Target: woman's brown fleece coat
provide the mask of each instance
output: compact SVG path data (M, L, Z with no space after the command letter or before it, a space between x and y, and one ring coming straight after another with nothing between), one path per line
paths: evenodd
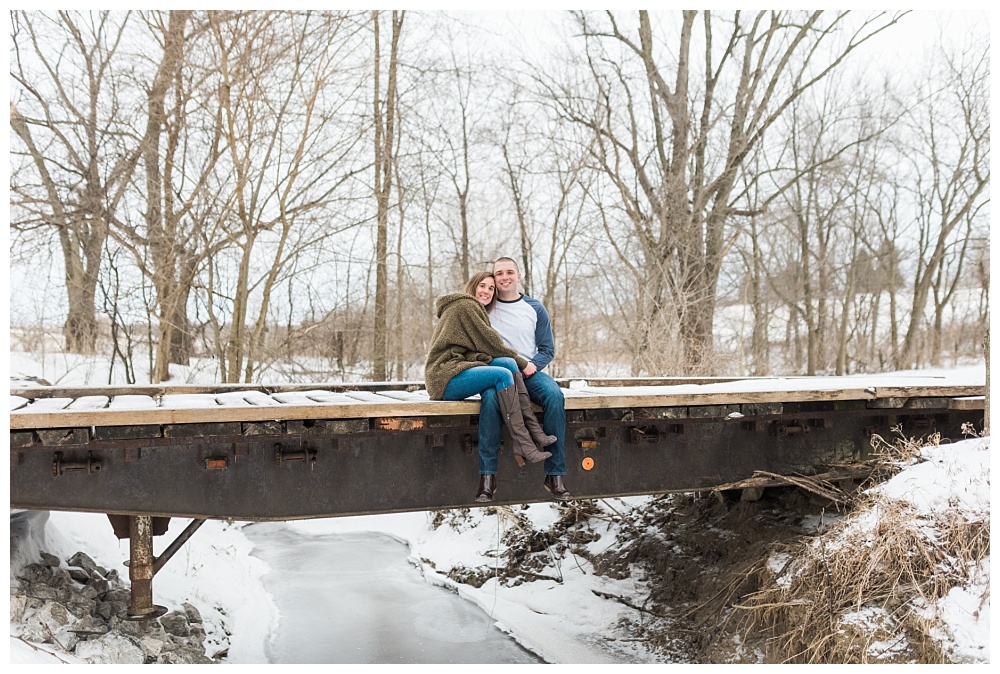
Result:
M498 357L510 357L515 359L519 368L523 370L529 362L504 344L502 339L490 324L487 312L477 299L465 293L453 293L436 298L436 312L439 319L433 331L429 353L425 365L425 380L429 397L434 400L442 400L448 382L456 375L469 368L489 364L492 359Z

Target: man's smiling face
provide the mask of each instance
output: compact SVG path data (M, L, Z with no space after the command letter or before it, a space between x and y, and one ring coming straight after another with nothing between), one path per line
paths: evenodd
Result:
M498 295L501 299L514 299L517 295L521 276L515 264L508 260L498 260L494 265L493 269Z

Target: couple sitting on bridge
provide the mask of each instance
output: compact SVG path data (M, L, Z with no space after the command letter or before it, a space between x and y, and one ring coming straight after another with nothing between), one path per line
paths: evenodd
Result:
M544 460L544 488L561 501L571 497L565 486L565 413L563 392L553 378L541 371L554 358L554 342L548 314L540 302L518 292L521 276L514 260L503 256L494 263L492 272L477 272L467 283L463 292L444 295L437 299L436 310L439 320L434 330L425 367L426 388L431 399L458 401L476 394L481 396L479 420L479 488L475 499L479 502L491 502L497 487L498 454L502 424L506 425L512 440L514 456L519 465ZM544 431L539 425L530 404L532 400L542 406Z

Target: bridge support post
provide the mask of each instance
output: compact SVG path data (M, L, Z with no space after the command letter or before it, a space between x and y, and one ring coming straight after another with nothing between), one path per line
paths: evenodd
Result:
M150 620L165 615L167 608L153 604L152 595L152 580L155 572L154 567L152 517L144 515L129 515L129 524L130 553L129 572L131 587L130 605L124 619L135 621Z

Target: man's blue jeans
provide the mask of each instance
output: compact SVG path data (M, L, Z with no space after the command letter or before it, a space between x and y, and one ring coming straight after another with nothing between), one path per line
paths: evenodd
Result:
M502 426L502 417L496 393L514 384L512 372L518 372L516 362L510 358L496 358L489 365L477 366L466 369L448 381L443 397L444 400L462 400L477 394L481 395L481 404L479 418L479 474L497 474L498 456Z
M557 439L556 443L545 447L545 451L551 452L552 456L544 461L544 470L546 475L566 475L565 446L566 425L565 400L562 390L554 379L542 370L524 379L531 400L543 408L542 426L547 434L554 435Z

